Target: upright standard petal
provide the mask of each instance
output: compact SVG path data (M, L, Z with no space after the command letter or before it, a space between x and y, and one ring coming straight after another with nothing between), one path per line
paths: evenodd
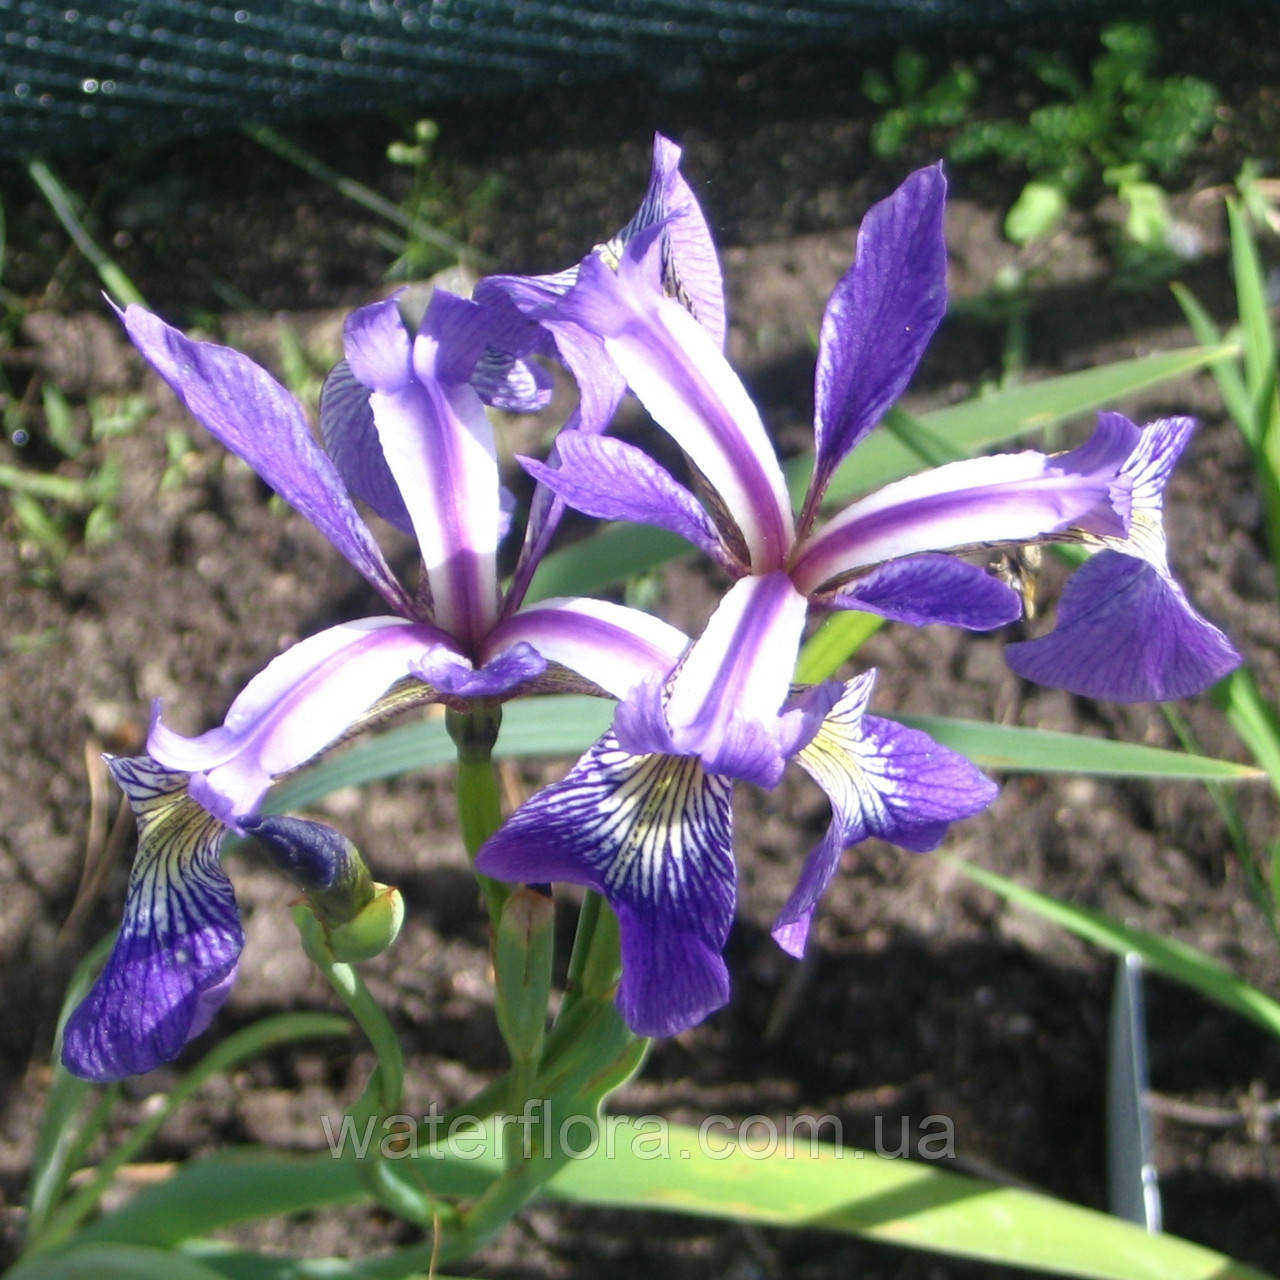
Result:
M299 403L265 371L238 351L208 343L194 342L135 303L126 309L121 317L132 341L192 414L227 448L247 462L281 497L314 524L399 614L414 617L412 602L390 570L380 550L351 499L335 465L314 440Z
M402 532L412 537L414 532L412 521L383 454L374 424L369 388L356 377L347 361L343 359L330 371L322 387L319 404L319 427L326 450L338 469L350 493L364 501L380 516Z
M663 135L655 134L650 182L640 208L623 229L603 248L614 266L629 242L651 227L662 226L662 281L664 293L684 306L723 349L726 330L726 320L722 278L716 249L703 213L689 185L678 169L682 148Z
M781 468L755 405L711 336L683 307L663 295L659 282L661 249L654 232L642 234L626 248L616 272L594 257L583 262L578 284L560 303L559 314L600 337L614 364L657 423L673 437L717 495L723 513L732 519L750 562L743 567L760 574L782 566L795 534L790 502Z
M627 1025L640 1036L668 1036L690 1027L727 1002L730 984L722 954L735 906L735 874L731 849L731 782L707 774L696 760L658 755L635 756L621 749L611 733L598 741L561 781L543 789L518 809L477 854L476 870L501 880L528 883L560 881L585 885L603 894L619 919L623 970L616 1003Z
M230 707L223 725L191 739L176 733L155 715L148 740L148 752L167 769L192 774L191 793L226 825L238 830L238 819L251 815L274 777L300 766L338 738L394 684L412 674L413 663L439 646L451 647L450 638L434 628L396 618L373 618L342 624L303 640L280 655L252 679Z
M832 818L824 840L809 854L795 889L779 915L771 933L780 946L795 957L803 955L813 911L837 871L843 850L873 835L915 852L936 848L951 822L981 812L994 800L998 788L964 757L937 743L922 732L865 713L876 674L872 670L848 682L843 696L796 759L825 791L831 803Z
M822 321L815 382L816 461L807 512L815 512L834 470L906 389L946 309L946 251L943 229L946 183L939 165L913 173L894 193L867 212L858 233L854 264L833 290Z
M463 378L470 372L465 358L450 349L449 318L463 301L437 290L432 297L420 332L411 344L393 300L363 308L348 318L345 335L348 362L356 376L371 389L370 404L382 454L404 500L418 539L431 596L433 621L468 647L474 646L497 619L496 554L501 523L496 445L492 427L475 392Z
M226 829L187 794L187 775L166 769L149 757L108 759L109 767L126 794L137 818L139 839L127 893L123 923L113 951L92 989L68 1020L64 1030L62 1059L72 1074L103 1083L146 1072L176 1057L188 1041L205 1029L229 992L244 939L231 886L217 857Z

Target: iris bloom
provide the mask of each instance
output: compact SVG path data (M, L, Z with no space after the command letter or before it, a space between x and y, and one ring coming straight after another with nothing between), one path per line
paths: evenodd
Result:
M131 339L194 415L329 539L386 601L392 613L332 627L291 647L248 683L219 727L193 738L182 737L154 713L145 757L110 762L138 816L140 840L119 940L93 990L67 1023L63 1061L78 1074L102 1081L137 1074L171 1058L203 1028L227 994L243 939L230 886L217 854L226 833L251 834L272 779L301 765L386 703L445 701L455 706L544 689L582 688L621 697L653 673L667 671L688 642L679 631L650 616L608 603L572 597L524 606L500 590L495 561L505 518L494 435L481 398L534 405L544 399L542 379L520 359L519 332L497 323L489 310L437 290L416 333L406 327L394 299L362 308L346 321L346 363L327 389L321 420L328 451L316 444L299 403L261 368L237 351L191 340L136 305L122 316ZM420 581L411 589L396 580L352 496L416 535L422 557Z
M734 580L703 634L667 679L651 679L620 705L613 726L564 779L530 800L481 852L476 865L497 878L532 881L562 878L603 892L620 918L623 962L619 1004L634 1030L665 1035L695 1022L728 998L722 949L735 901L728 794L734 778L772 787L792 757L824 787L832 803L832 821L774 927L774 938L793 955L802 953L815 904L835 871L841 850L873 833L913 850L935 847L950 821L986 807L996 790L972 765L920 734L866 714L871 676L796 693L789 684L809 610L854 608L909 622L993 629L1020 615L1021 597L982 568L944 553L984 546L1063 539L1102 549L1064 596L1059 631L1012 649L1013 665L1033 679L1115 698L1167 698L1199 691L1240 660L1226 638L1193 610L1168 572L1160 523L1160 493L1191 424L1178 418L1140 430L1117 415L1103 415L1094 436L1079 449L1055 457L1031 450L956 462L886 486L819 526L816 519L832 475L905 388L945 310L944 178L935 167L917 172L863 220L854 264L832 293L822 324L815 387L816 464L800 513L793 513L780 466L755 407L721 352L720 334L706 329L666 288L662 228L647 228L623 247L614 265L595 254L551 309L559 325L578 325L600 343L618 373L690 460L702 501L641 450L618 439L576 431L560 437L556 464L524 460L525 468L570 505L592 516L649 523L679 534L713 559Z

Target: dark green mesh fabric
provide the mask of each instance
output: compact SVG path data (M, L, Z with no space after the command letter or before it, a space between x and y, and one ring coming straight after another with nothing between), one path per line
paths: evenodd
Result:
M371 109L391 103L422 105L467 92L509 90L533 84L638 71L677 78L705 60L819 42L911 33L942 23L1002 22L1054 13L1099 14L1115 6L1081 0L647 0L248 0L221 4L187 0L0 0L0 151L9 153L119 144L120 140L194 133L233 124Z

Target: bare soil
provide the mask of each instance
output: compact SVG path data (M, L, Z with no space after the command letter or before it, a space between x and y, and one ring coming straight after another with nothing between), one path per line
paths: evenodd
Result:
M32 313L3 357L12 392L34 409L46 384L66 392L85 451L62 459L33 410L28 440L0 441L0 462L81 477L118 458L123 482L113 535L90 544L73 512L63 556L38 547L6 504L0 562L5 618L0 697L0 1034L0 1261L12 1256L22 1236L21 1202L61 988L82 951L116 921L127 871L127 839L90 909L65 933L91 828L114 804L96 755L140 750L154 697L186 732L218 723L235 691L286 643L378 604L324 541L194 426L121 340L91 278L16 168L4 173L11 235L3 283ZM731 1007L655 1051L615 1108L694 1121L706 1113L837 1116L848 1144L892 1146L940 1115L954 1125L955 1167L1105 1207L1104 1100L1112 960L971 885L943 861L872 843L852 851L817 923L811 958L797 967L772 945L767 926L826 819L823 797L801 777L766 795L742 786L737 799L742 910L728 950L736 987ZM643 186L652 129L675 135L724 251L733 325L730 348L785 450L803 448L811 417L812 335L828 291L848 262L859 215L943 142L925 134L893 162L871 158L861 73L892 50L862 45L710 69L694 84L610 83L442 106L440 173L462 193L497 175L502 191L465 231L495 269L544 270L564 266L626 218ZM334 192L234 134L144 151L61 159L62 176L89 197L101 236L156 309L177 324L211 327L278 369L285 325L322 364L334 356L341 314L381 293L388 257L375 220ZM1221 818L1203 787L1010 774L990 812L955 828L946 849L1042 890L1198 946L1266 990L1278 987L1277 943L1252 903ZM447 770L329 797L320 811L358 841L382 878L402 886L411 914L396 950L368 967L402 1033L410 1060L409 1110L455 1104L504 1065L488 987L486 930L457 836ZM1280 1271L1273 1135L1263 1105L1280 1095L1280 1047L1257 1029L1182 989L1151 978L1147 992L1157 1151L1167 1230ZM502 1277L627 1276L972 1277L988 1269L812 1232L785 1234L660 1215L597 1214L538 1206L481 1257L479 1273ZM1167 517L1175 566L1194 600L1230 632L1272 698L1280 691L1280 626L1250 463L1205 374L1118 406L1139 420L1192 411L1203 423L1171 486ZM1232 313L1219 186L1251 155L1274 162L1278 60L1265 12L1233 9L1227 18L1168 24L1166 67L1212 78L1227 102L1218 131L1180 181L1175 203L1203 246L1181 275L1224 323ZM1159 707L1103 705L1021 684L1000 660L1006 639L889 626L865 651L881 671L876 707L977 717L1171 746L1178 744ZM1033 253L1040 280L1027 323L1026 379L1192 342L1166 289L1120 292L1098 205ZM270 1055L210 1084L159 1139L148 1158L163 1163L243 1141L321 1150L322 1121L357 1096L370 1062L353 1041ZM948 224L956 304L913 386L910 408L955 402L1000 375L1006 330L968 307L1018 255L998 231L1019 175L957 168ZM272 1011L331 1006L291 935L288 886L246 858L231 867L249 932L241 982L204 1042ZM1025 110L1038 91L1016 59L1019 44L1092 52L1097 29L1070 25L955 37L932 52L971 60L1008 110ZM411 1238L406 1228L369 1211L255 1228L241 1240L310 1254L376 1252ZM338 169L400 193L382 155L399 128L382 117L321 122L291 134ZM664 577L660 608L696 628L714 603L714 584L690 564ZM89 438L90 415L139 390L156 406L144 423L104 441ZM1180 707L1207 752L1242 759L1240 747L1205 698ZM1244 787L1241 810L1255 845L1276 836L1275 808L1262 787ZM167 1069L128 1086L120 1124L144 1112L175 1078ZM550 775L541 767L508 774L514 794Z

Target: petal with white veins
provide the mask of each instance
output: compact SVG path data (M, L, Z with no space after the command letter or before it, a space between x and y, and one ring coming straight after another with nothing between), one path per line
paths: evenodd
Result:
M244 940L233 891L218 858L225 827L187 795L187 775L167 770L148 757L108 759L109 767L130 801L137 819L139 840L127 892L123 922L112 953L93 987L69 1018L63 1033L62 1061L73 1074L102 1083L144 1073L177 1056L189 1040L204 1030L229 993Z
M969 761L920 732L865 712L876 673L869 671L847 683L844 695L809 743L795 758L825 791L831 803L832 818L824 839L809 854L796 887L774 924L772 935L782 948L797 958L803 954L814 909L837 871L843 850L873 835L912 851L932 850L942 841L950 822L982 812L994 799L998 788Z
M639 1035L670 1036L698 1022L728 1001L729 983L722 952L735 908L735 875L731 846L731 782L706 774L695 759L663 756L635 756L621 749L611 734L599 740L561 781L539 791L479 850L476 870L502 880L527 883L561 881L584 885L603 894L619 919L623 972L616 1002L627 1025Z

